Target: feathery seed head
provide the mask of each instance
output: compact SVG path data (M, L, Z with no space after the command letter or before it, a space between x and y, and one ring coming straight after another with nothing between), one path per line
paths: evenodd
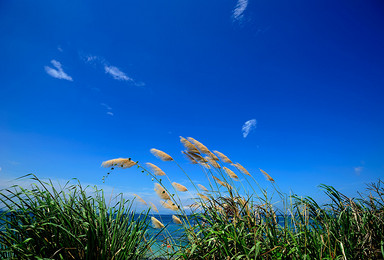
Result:
M189 152L198 153L198 154L200 153L198 149L197 150L196 146L186 139L181 136L180 137L180 141Z
M150 151L151 153L160 159L164 161L173 161L173 158L169 155L164 152L154 148L153 147Z
M200 193L197 193L198 196L204 200L208 200L210 199L206 196Z
M195 158L191 156L188 152L184 151L181 152L189 159L189 161L193 164L197 164L198 163L195 159Z
M159 167L151 163L146 163L147 166L151 168L151 169L155 175L162 176L166 175Z
M200 151L201 152L207 154L211 153L210 152L208 148L198 141L193 138L189 137L187 139L197 147Z
M177 205L170 200L165 200L167 201L161 201L161 205L165 208L175 211L177 211L179 209Z
M103 162L102 165L102 167L108 168L109 167L118 166L122 168L129 168L137 164L129 158L118 158L116 159L108 160Z
M166 191L160 184L156 183L155 182L155 187L154 189L157 195L162 199L166 200L170 199L170 197Z
M164 225L158 220L154 217L151 217L151 220L153 227L159 229L164 228Z
M143 204L147 205L147 204L141 197L136 194L133 194L138 200L139 201Z
M182 224L182 222L179 218L174 215L172 215L173 222L176 224Z
M222 181L216 177L214 176L212 176L218 184L219 184L224 187L226 187L226 188L231 190L232 188L233 190L232 186L227 183Z
M201 165L207 169L211 169L210 165L208 163L202 162L199 164Z
M247 176L251 176L251 175L243 166L238 163L234 164L231 164L238 169L238 170L244 174L249 175Z
M199 154L195 153L193 153L188 151L187 153L191 156L198 162L205 162L205 163L208 161Z
M232 162L227 156L222 153L218 151L214 151L215 154L216 152L216 154L223 162L228 163L232 163Z
M223 167L223 168L228 175L233 179L237 180L239 179L237 175L231 170L226 167Z
M274 184L275 181L270 175L263 170L261 169L259 169L264 175L267 179L269 181L273 182Z
M220 169L221 167L218 163L218 162L214 160L210 157L209 156L205 156L204 159L206 159L210 165L211 165L215 168Z
M151 202L149 202L149 203L151 207L155 212L159 213L159 212L156 206Z
M176 190L181 191L179 192L184 192L189 190L184 186L178 183L174 182L172 184Z
M203 191L209 192L208 191L208 189L202 185L200 184L198 184L198 187Z

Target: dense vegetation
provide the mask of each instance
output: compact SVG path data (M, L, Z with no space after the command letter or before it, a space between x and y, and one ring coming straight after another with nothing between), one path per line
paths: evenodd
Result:
M330 186L320 185L329 200L328 204L320 205L310 197L288 196L280 191L273 178L264 171L260 170L275 188L272 192L262 188L251 174L238 163L234 163L225 155L217 151L212 152L201 143L192 138L180 139L186 149L183 153L194 164L200 167L210 184L208 188L193 182L185 171L180 167L182 173L190 182L193 192L183 185L171 181L163 170L151 163L142 165L130 158L120 158L104 162L103 166L110 169L137 167L142 172L148 174L155 185L154 191L160 197L162 206L175 212L173 220L183 231L183 236L175 239L164 224L152 214L151 220L153 227L159 229L158 233L149 232L149 215L159 211L150 203L149 211L135 218L131 210L132 202L126 201L122 198L114 205L108 207L102 191L96 189L92 194L87 194L79 184L67 186L57 191L52 184L48 186L34 177L38 184L31 189L16 188L3 191L0 197L7 210L2 216L0 244L0 256L6 258L29 259L33 257L60 259L140 259L147 258L154 253L165 258L198 259L384 259L384 190L382 180L367 185L368 194L362 194L357 198L349 198ZM151 149L152 153L162 160L177 164L171 156L157 149ZM191 205L183 205L184 201L178 196L183 192L189 192L194 201ZM154 247L154 241L161 239L165 249ZM136 195L137 201L149 205L140 196ZM277 201L281 206L275 207Z

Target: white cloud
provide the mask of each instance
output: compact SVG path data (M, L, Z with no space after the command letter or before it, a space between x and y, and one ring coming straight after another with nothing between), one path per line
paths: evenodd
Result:
M72 77L67 74L63 71L61 63L55 60L51 60L52 65L56 68L52 68L48 66L44 66L46 73L55 78L68 80L69 81L73 81Z
M0 173L2 171L2 167L0 167Z
M112 110L112 108L108 105L104 103L99 104L104 107L108 110Z
M240 21L242 20L244 16L244 12L246 9L248 5L248 0L238 0L235 9L233 11L233 21Z
M356 175L360 175L364 168L361 166L357 167L355 167L354 170L356 174Z
M59 47L58 45L57 49L58 51L63 52L63 50L60 45Z
M133 81L133 79L129 77L123 72L118 68L114 66L104 65L105 73L110 74L114 79L124 81Z
M106 114L112 116L114 116L114 113L110 111L113 110L111 109L113 108L108 105L104 103L99 104L101 105L107 109L107 110Z
M257 123L256 119L253 119L246 121L242 127L242 133L244 138L246 138L250 132L251 131L256 128L256 121Z

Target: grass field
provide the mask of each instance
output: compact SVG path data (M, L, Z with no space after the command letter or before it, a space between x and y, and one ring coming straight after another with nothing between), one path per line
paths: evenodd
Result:
M1 192L0 199L5 206L1 215L0 257L6 259L143 259L151 258L210 259L384 259L384 190L382 180L367 185L367 190L357 198L350 198L328 185L319 185L331 203L320 205L310 197L288 196L281 191L272 176L260 170L273 185L274 191L263 189L245 168L218 151L212 151L193 138L180 138L185 147L184 154L191 162L199 167L210 183L209 188L193 183L185 170L181 170L193 189L188 188L169 179L165 172L153 163L142 164L129 158L119 158L104 162L103 166L110 169L137 167L139 172L145 172L155 184L154 191L162 201L162 207L175 211L172 217L174 224L168 225L157 215L158 211L155 206L136 195L136 200L149 206L147 211L135 215L132 209L132 201L124 200L121 195L111 203L106 201L102 189L85 190L80 183L66 185L57 190L51 183L44 183L35 176L31 176L37 184L29 189L15 186ZM177 164L171 156L160 150L150 150L158 159ZM188 191L194 199L194 203L185 206L179 195ZM276 200L282 206L274 207ZM181 228L176 232L176 225Z

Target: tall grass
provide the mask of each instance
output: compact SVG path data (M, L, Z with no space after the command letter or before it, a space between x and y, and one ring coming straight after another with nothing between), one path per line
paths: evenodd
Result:
M156 192L160 198L167 200L162 203L163 207L174 211L181 223L184 233L183 239L176 241L169 235L170 247L175 248L167 257L179 257L183 259L384 259L384 192L382 180L368 185L369 194L363 194L358 198L349 198L330 186L322 185L320 187L331 202L325 205L320 205L310 197L288 196L281 191L273 178L265 171L260 169L260 173L271 183L273 190L268 190L261 187L254 176L239 163L235 163L221 152L212 153L206 146L194 139L181 137L181 142L187 150L181 151L191 162L199 167L210 185L208 188L193 182L188 174L180 166L173 157L157 149L151 149L152 153L161 160L176 164L190 183L191 188L176 186L168 177L165 171L151 163L147 163L148 169L137 161L128 158L126 163L112 160L102 163L113 169L117 167L127 168L126 165L135 166L150 175L156 183ZM179 191L189 191L194 203L185 206L179 196ZM165 176L169 180L164 182L158 176ZM274 207L276 202L283 206ZM191 213L185 209L189 206Z
M282 192L278 185L278 181L262 169L257 175L218 151L212 152L205 146L194 138L180 138L185 148L182 152L191 163L196 165L208 185L193 182L188 174L171 155L157 149L151 149L151 153L158 159L179 167L182 178L190 181L188 186L181 179L171 180L166 171L151 163L140 163L130 158L119 158L106 161L101 164L110 170L107 176L116 168L125 169L135 167L142 173L146 173L155 184L154 191L163 207L174 212L172 219L183 231L182 237L175 237L163 222L154 204L143 200L140 196L135 194L137 201L149 207L147 212L136 219L131 209L132 203L121 199L109 208L106 204L103 192L96 189L90 197L80 185L69 185L57 191L51 183L45 183L34 177L39 184L28 190L18 187L0 192L0 201L7 206L7 212L1 215L0 257L21 259L40 258L46 257L56 259L136 259L147 258L156 237L162 240L163 248L161 257L187 259L384 259L384 189L382 180L367 185L367 193L361 193L358 198L350 198L328 185L319 185L330 202L322 206L311 197L290 196ZM160 231L153 237L146 238L149 222ZM256 180L263 175L270 183L269 188L263 188ZM189 194L191 201L187 203L180 194Z
M148 228L147 213L135 216L132 210L132 202L124 200L121 195L115 198L115 204L110 206L106 202L103 191L96 188L88 192L79 184L72 185L68 183L58 190L51 182L45 183L32 174L32 179L37 183L30 189L17 186L1 191L0 202L6 206L0 216L0 259L40 259L44 258L55 259L141 259L145 257L153 241L144 239Z

